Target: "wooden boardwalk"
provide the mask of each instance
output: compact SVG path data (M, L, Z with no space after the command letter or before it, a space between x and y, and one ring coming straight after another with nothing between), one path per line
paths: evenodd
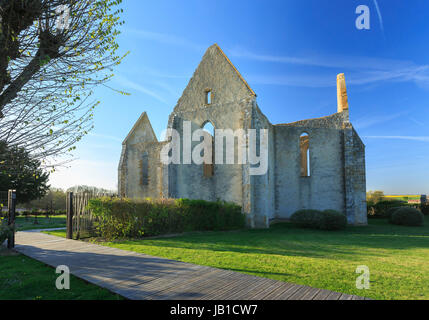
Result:
M17 232L16 237L16 250L25 255L40 261L55 268L60 265L65 265L69 267L72 274L91 283L98 285L129 299L182 300L210 300L214 299L223 300L361 300L365 298L339 293L254 276L236 272L191 264L88 243L79 241L65 239L36 232Z

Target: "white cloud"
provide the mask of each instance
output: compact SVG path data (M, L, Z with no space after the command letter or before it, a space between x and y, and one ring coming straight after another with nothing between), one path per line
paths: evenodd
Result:
M166 100L156 92L143 86L124 77L120 75L117 75L114 79L121 85L124 87L124 91L126 91L129 89L135 90L150 96L161 102L165 104L168 104Z
M376 9L379 20L380 26L383 36L384 36L384 29L383 20L379 6L377 0L374 0L374 2Z
M364 138L377 139L393 139L417 141L425 142L429 142L429 136L364 136Z
M354 127L357 129L361 129L366 128L388 122L404 115L404 112L399 112L401 113L396 113L387 115L383 115L379 116L369 115L366 117L358 119L354 122Z
M277 63L317 67L322 68L340 70L346 73L347 85L363 85L382 82L414 82L418 85L424 88L429 87L429 65L418 65L411 61L368 57L356 56L335 56L337 55L325 56L322 55L297 57L293 56L280 56L265 54L254 53L240 47L236 47L228 51L228 54L233 57L269 63ZM335 79L333 80L331 75L324 76L299 73L301 74L273 75L254 75L250 76L249 82L264 84L310 87L328 87L336 85Z

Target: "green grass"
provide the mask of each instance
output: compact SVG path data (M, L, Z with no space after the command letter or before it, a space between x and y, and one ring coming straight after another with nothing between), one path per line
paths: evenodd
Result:
M37 219L38 224L34 224L35 220L34 216L29 216L28 219L22 216L16 217L15 226L16 224L17 231L22 231L36 229L40 229L57 228L66 227L66 218L65 214L60 216L53 216L49 218L39 216Z
M107 290L88 283L73 276L70 277L70 290L58 290L55 285L58 274L56 274L54 269L39 262L22 255L13 253L4 249L0 248L0 300L122 300L123 298Z
M331 232L295 228L289 224L277 224L266 230L246 230L234 232L217 232L197 233L169 238L119 241L100 243L104 245L192 263L237 271L263 277L377 299L429 299L429 217L425 217L425 227L407 227L390 225L384 220L371 220L368 227L349 227L345 230ZM370 270L370 290L358 290L355 285L357 276L355 272L358 265L367 265ZM64 236L65 232L49 232L55 235Z

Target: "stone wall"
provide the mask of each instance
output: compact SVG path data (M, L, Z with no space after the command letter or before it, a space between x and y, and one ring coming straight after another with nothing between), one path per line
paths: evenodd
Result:
M169 120L169 127L177 130L183 139L183 121L192 121L192 131L202 128L205 123L210 122L215 129L230 129L234 130L250 128L253 104L255 97L254 93L217 45L213 45L208 49L173 111ZM251 211L250 186L250 180L247 175L246 165L238 164L232 164L214 165L214 177L204 177L202 165L193 164L182 164L178 165L170 165L168 171L169 197L182 198L201 199L214 201L218 199L234 202L242 206L244 212L249 215ZM211 91L211 103L207 104L206 95L207 91ZM252 224L250 215L247 224ZM235 154L239 151L236 143ZM193 147L200 142L193 142Z
M119 181L118 186L120 195L132 198L147 198L145 197L157 198L162 197L162 166L160 160L160 155L161 145L158 141L153 131L146 113L143 113L123 143L121 158L118 171L119 177ZM143 158L146 154L148 162L146 175L148 176L148 182L144 181L143 176Z
M344 164L345 186L345 198L347 218L349 224L358 225L367 225L366 185L365 154L365 147L359 137L350 123L346 123L344 130Z
M286 124L272 125L256 104L256 95L217 45L213 45L208 49L169 118L168 127L177 130L181 137L180 146L190 142L192 148L201 142L191 142L190 137L185 135L184 121L191 121L190 134L210 122L215 129L241 129L248 133L248 129L268 129L268 170L266 174L250 176L251 165L247 164L214 164L214 176L208 177L204 175L203 165L185 164L185 155L181 151L181 164L164 165L160 161L160 151L167 142L158 142L146 114L142 114L124 142L118 171L119 191L121 195L134 198L154 197L202 199L211 201L222 200L234 202L242 206L248 226L266 228L274 219L287 219L298 209L334 209L347 214L348 223L357 225L366 224L365 147L350 123L344 75L337 78L339 106L338 112L330 116ZM300 138L303 133L307 133L310 153L310 176L303 176ZM146 154L148 161L148 184L142 176L142 158ZM237 158L239 144L235 143L234 151ZM211 98L208 102L208 91Z
M333 209L345 213L344 192L343 141L342 124L346 114L337 113L331 116L316 119L304 120L289 124L275 125L275 146L276 150L275 173L275 208L276 218L287 219L296 211L302 209ZM307 133L309 137L310 157L310 177L301 176L300 138L303 133Z

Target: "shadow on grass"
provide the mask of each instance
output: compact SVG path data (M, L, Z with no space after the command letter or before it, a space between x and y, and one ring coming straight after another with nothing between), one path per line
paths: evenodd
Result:
M324 258L341 255L343 259L352 259L356 255L369 257L374 256L381 257L390 255L392 250L400 250L421 248L428 249L429 233L429 217L426 217L426 227L408 227L391 225L385 220L370 221L369 226L361 227L350 227L342 231L325 231L302 229L298 229L287 223L278 224L264 230L245 230L233 232L220 232L198 233L170 238L134 240L127 240L115 242L120 244L149 246L169 248L249 253Z

